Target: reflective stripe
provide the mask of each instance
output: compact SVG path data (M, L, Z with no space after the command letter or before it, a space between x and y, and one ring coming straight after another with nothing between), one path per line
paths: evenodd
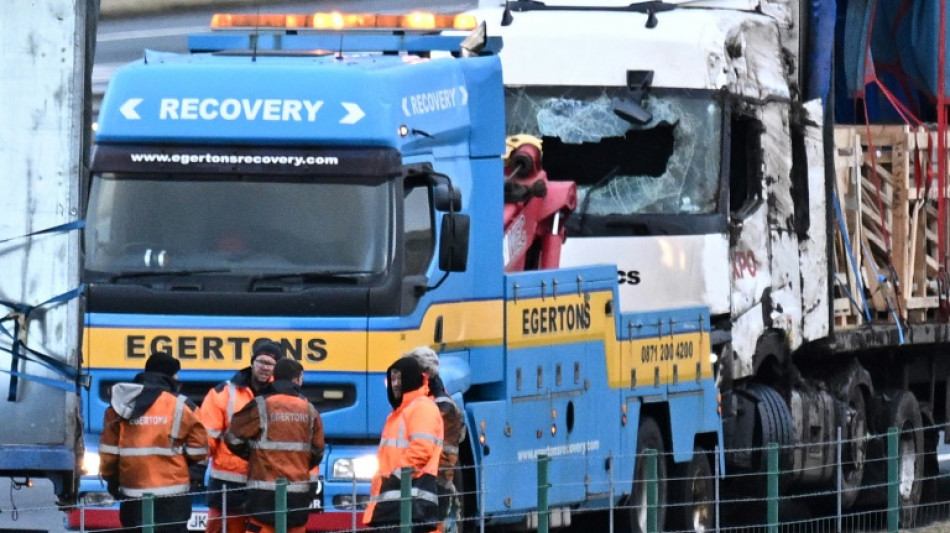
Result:
M223 431L215 429L207 429L207 433L209 437L217 439L222 437L221 436L223 435Z
M231 421L234 414L234 410L236 390L236 386L229 381L227 391L228 389L228 401L226 409L227 423L229 428Z
M310 417L310 421L308 435L312 437L314 430L314 426L319 415L319 413L313 405L308 400L307 405Z
M456 446L443 445L443 449L444 453L458 455L460 449Z
M251 480L247 482L247 488L249 489L272 490L270 491L276 490L276 481L267 481ZM301 482L288 482L286 491L294 493L308 492L310 489L310 481L303 481Z
M410 493L411 497L415 499L418 498L436 504L438 503L438 496L434 493L416 488L411 488ZM401 491L387 491L380 494L374 501L380 502L385 501L398 501L402 499Z
M132 497L143 497L147 492L157 496L172 495L185 493L189 490L190 486L188 483L183 485L177 485L162 487L136 488L120 487L121 492L126 495Z
M115 454L115 455L119 454L119 449L117 446L104 444L99 444L99 452L102 453Z
M310 482L312 483L321 481L320 480L320 475L317 473L311 473L310 476Z
M389 439L383 438L380 442L380 446L387 446L401 449L408 448L410 442L406 440L396 439Z
M431 441L438 446L442 446L442 439L440 439L431 434L427 433L416 433L411 435L410 436L410 441L418 439Z
M239 483L247 483L247 475L237 474L232 472L220 471L212 469L209 474L209 477L217 479L224 481Z
M250 441L250 446L255 449L268 450L295 451L309 452L311 449L310 443L271 441Z
M258 397L254 400L258 408L260 423L261 434L260 439L262 441L268 440L268 427L267 416L266 403L263 397Z
M238 446L243 445L246 441L244 439L237 437L234 433L230 432L225 433L225 437L224 440L228 443L232 445Z
M172 428L170 436L171 444L174 445L174 441L179 440L180 436L181 425L186 399L185 395L179 395L176 399Z
M170 448L152 447L130 448L118 448L118 455L125 457L139 457L152 455L165 456L171 456L180 455L182 452Z
M206 455L209 453L209 449L206 447L199 448L189 447L185 447L184 452L189 455Z

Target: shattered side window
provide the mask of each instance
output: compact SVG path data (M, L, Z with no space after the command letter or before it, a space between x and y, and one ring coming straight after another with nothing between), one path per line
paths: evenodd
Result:
M702 214L715 212L718 204L721 148L721 107L713 93L693 91L651 91L643 101L643 107L652 114L652 121L636 126L615 115L611 108L612 98L628 96L626 88L559 87L551 88L522 87L508 89L506 98L508 135L527 134L542 138L543 165L550 179L575 181L578 185L578 212L594 215L661 214Z

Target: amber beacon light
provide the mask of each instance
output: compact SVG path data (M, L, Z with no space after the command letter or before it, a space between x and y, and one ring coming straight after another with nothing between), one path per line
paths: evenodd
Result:
M265 29L322 30L352 30L356 29L402 31L473 30L477 25L477 20L470 14L439 14L418 11L405 14L363 14L334 12L318 12L310 14L245 14L217 13L212 16L211 28L216 30L240 29L245 30L249 28Z

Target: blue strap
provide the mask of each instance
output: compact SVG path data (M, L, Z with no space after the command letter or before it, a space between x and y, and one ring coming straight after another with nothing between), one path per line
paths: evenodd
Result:
M865 294L861 276L859 275L858 268L850 243L850 239L838 198L836 184L833 190L833 201L837 219L843 236L843 240L850 265L855 279L859 286L860 292L864 306L864 311L867 323L870 324L872 320L868 302Z
M12 339L12 345L9 351L11 355L11 362L10 371L3 371L11 376L9 385L7 401L11 402L16 401L19 377L28 375L16 371L21 359L38 363L70 379L74 388L79 386L83 381L88 387L88 376L82 376L78 370L61 361L23 345L20 340L21 320L15 320L16 315L9 315L2 320L13 320L14 326L12 333L0 325L0 331ZM77 288L49 299L35 306L31 306L27 304L0 300L0 304L4 305L13 309L24 318L22 323L26 323L33 311L40 308L56 305L81 295L85 289L85 284L80 284ZM45 378L34 377L38 381ZM32 354L32 358L25 354Z
M77 220L41 230L36 231L28 234L2 239L0 239L0 244L1 244L15 240L44 234L70 231L76 229L80 229L85 227L85 221L81 220Z
M77 392L77 388L78 382L66 382L38 376L2 369L0 369L0 373L3 373L11 375L11 380L15 378L22 378L26 380L32 381L68 392Z

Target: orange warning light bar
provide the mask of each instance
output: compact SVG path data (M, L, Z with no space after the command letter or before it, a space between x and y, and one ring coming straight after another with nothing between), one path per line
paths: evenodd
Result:
M342 13L338 12L318 12L310 14L241 14L217 13L212 16L211 28L220 30L229 29L274 29L278 28L291 29L338 30L355 29L406 31L472 30L478 25L474 16L466 14L436 14L428 12L414 12L402 15Z

